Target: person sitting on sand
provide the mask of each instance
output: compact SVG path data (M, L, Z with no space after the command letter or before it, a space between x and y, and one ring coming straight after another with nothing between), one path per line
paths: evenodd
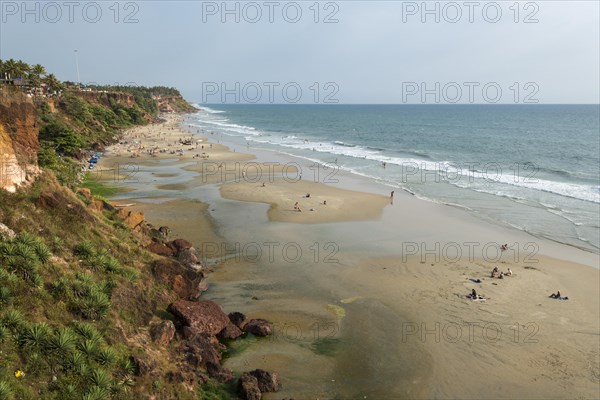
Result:
M511 269L509 267L508 270L505 274L505 275L509 276L513 276L511 275L513 274Z
M305 197L308 198L310 198L310 193L307 193Z
M472 299L477 299L478 297L478 296L475 289L472 289L471 296Z
M323 205L327 205L326 200L324 200L323 203Z
M499 267L495 266L491 273L491 277L493 278L497 277L497 276L499 272L498 268Z
M301 210L298 202L296 202L294 206L294 209L299 212L301 212Z

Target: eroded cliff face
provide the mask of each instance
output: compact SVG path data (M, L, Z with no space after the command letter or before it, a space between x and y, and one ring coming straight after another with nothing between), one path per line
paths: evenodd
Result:
M37 163L38 141L38 129L36 125L36 113L35 108L31 100L20 94L7 95L5 92L0 98L0 189L15 192L18 187L27 185L34 181L39 172Z

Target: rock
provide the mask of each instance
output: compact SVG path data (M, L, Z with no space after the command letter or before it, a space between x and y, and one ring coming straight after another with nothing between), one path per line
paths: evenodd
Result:
M235 339L241 336L244 333L237 326L230 322L219 334L218 337L222 339L226 339L231 340Z
M92 197L91 190L87 188L77 188L76 192L81 195L89 201L93 200L92 199Z
M195 334L179 346L179 352L183 354L187 362L195 368L202 368L207 369L208 365L212 364L220 366L220 362L221 356L219 352L212 343L209 336L201 334Z
M161 283L172 289L180 298L187 299L195 299L199 297L202 292L207 289L207 284L204 280L204 274L200 271L195 270L184 266L174 260L164 258L154 262L152 266L152 271L155 278Z
M150 336L153 342L162 346L168 345L173 338L175 334L175 327L172 321L167 320L159 323L155 324L150 327Z
M177 239L170 242L178 251L189 249L193 247L193 245L189 242L183 239Z
M158 230L162 236L166 239L171 231L171 230L169 227L165 226L160 226Z
M188 267L193 268L198 264L198 260L194 247L190 247L192 248L179 250L178 253L177 258L180 263Z
M141 212L135 211L128 211L124 209L120 209L117 213L123 220L124 224L128 226L130 229L134 229L141 224L144 220L144 216Z
M212 301L206 301L196 302L180 300L168 306L168 311L172 313L184 326L188 326L201 334L205 334L211 336L215 336L226 327L229 322L227 315L221 309L217 304Z
M152 242L151 244L146 247L146 250L158 255L168 257L174 255L174 253L172 249L168 247L161 243L156 242Z
M206 369L208 374L211 378L215 379L221 383L225 383L234 379L232 372L228 369L223 367L219 364L212 363L211 361L206 364Z
M267 321L263 319L251 319L244 327L244 331L251 333L256 336L269 336L272 332L272 325Z
M2 223L0 223L0 236L2 236L8 239L13 239L16 237L16 233L11 229Z
M260 391L264 393L269 392L275 392L279 391L281 387L277 373L271 373L260 369L257 369L249 372L249 374L253 376L257 379Z
M242 400L262 400L262 394L258 386L258 382L256 378L248 373L243 373L238 381L238 392Z
M233 312L228 315L230 322L239 328L239 329L243 330L247 320L246 316L242 313L238 312Z

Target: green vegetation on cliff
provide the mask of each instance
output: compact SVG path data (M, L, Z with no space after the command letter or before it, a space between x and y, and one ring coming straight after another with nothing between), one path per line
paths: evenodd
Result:
M161 105L151 96L174 96L170 104L186 103L173 88L120 89L113 91L97 88L93 91L65 91L58 96L35 98L39 133L38 159L43 172L31 186L10 193L0 189L0 400L33 399L131 399L146 398L169 399L230 399L231 388L211 381L204 371L188 365L179 343L169 340L156 343L149 333L150 328L174 318L165 311L169 304L181 298L168 279L186 286L181 275L167 275L180 266L176 261L157 256L144 249L153 241L142 217L133 223L127 219L127 213L92 195L89 190L76 189L82 174L80 162L86 149L100 148L113 141L122 129L156 121L155 116ZM89 182L83 184L99 194L110 195L110 190ZM157 273L156 262L165 268Z
M134 126L157 122L161 112L192 112L196 109L185 101L177 89L166 87L80 85L70 82L60 82L41 65L30 66L26 62L11 60L0 60L0 94L24 92L33 98L38 110L39 132L39 140L38 161L40 166L53 170L62 184L71 184L80 180L82 176L81 160L85 157L85 150L100 150L106 145L112 143L121 131Z

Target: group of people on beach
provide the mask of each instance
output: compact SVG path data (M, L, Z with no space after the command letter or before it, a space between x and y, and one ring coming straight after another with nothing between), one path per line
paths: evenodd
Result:
M508 272L505 272L499 271L498 267L496 265L493 270L491 272L491 277L494 278L498 278L502 279L505 276L512 276L512 271L509 267L507 271Z
M301 212L302 210L300 207L298 200L294 205L294 211ZM311 197L310 193L308 193L303 197L305 198L309 198ZM325 200L321 203L320 204L325 206L327 205L327 201ZM311 208L310 211L315 211L314 208ZM263 185L264 187L264 184Z

